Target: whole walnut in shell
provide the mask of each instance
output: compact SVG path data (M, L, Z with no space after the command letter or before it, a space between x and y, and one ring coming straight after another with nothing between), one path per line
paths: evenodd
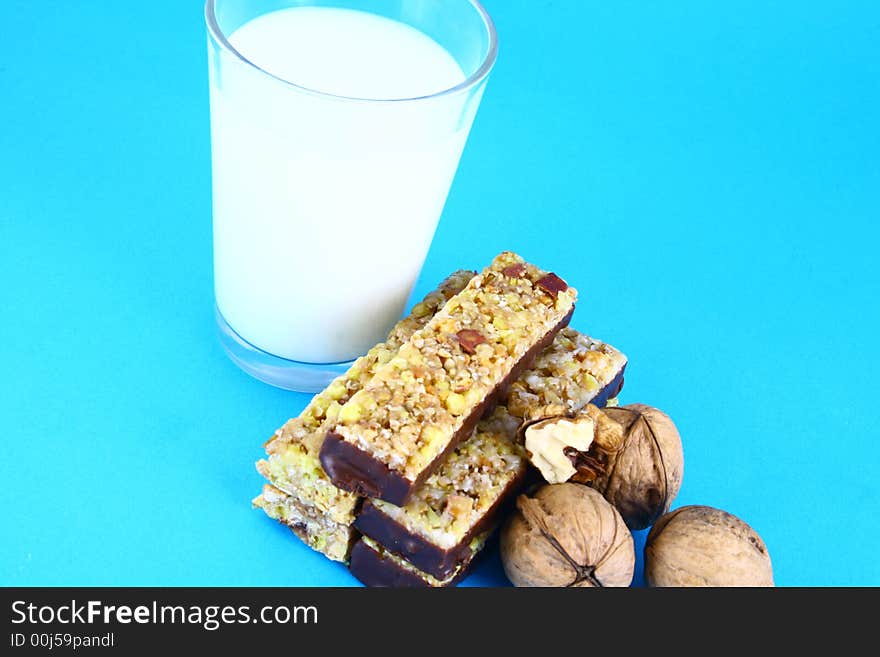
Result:
M762 539L748 524L732 514L708 506L686 506L665 515L656 523L649 534L645 549L645 574L648 585L658 587L731 587L736 586L765 587L774 586L770 556Z
M629 528L634 530L647 528L669 509L681 486L684 466L682 444L677 428L669 417L658 409L642 404L631 404L625 406L604 409L605 414L622 425L624 433L623 445L620 449L609 454L605 469L589 484L601 493L620 512Z
M635 559L633 540L620 515L598 492L580 484L565 483L543 486L531 496L521 495L517 501L517 508L503 529L501 536L501 555L505 572L514 585L520 587L626 587L632 582Z

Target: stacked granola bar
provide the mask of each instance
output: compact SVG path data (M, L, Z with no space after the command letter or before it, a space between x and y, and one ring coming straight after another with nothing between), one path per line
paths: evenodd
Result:
M394 327L385 342L374 347L364 356L358 359L346 373L335 380L322 392L316 396L298 417L288 421L265 445L268 458L257 463L257 469L269 482L253 503L273 518L287 525L308 545L336 561L347 561L353 535L351 528L360 497L334 486L321 467L319 453L325 437L335 425L341 407L368 382L377 368L391 360L400 348L417 330L425 325L450 299L463 290L476 273L467 271L456 271L414 307L409 315Z
M621 389L626 358L613 348L565 327L577 294L561 280L505 252L482 273L456 272L397 326L384 344L377 346L312 401L302 414L281 428L267 444L268 459L258 462L258 470L270 481L254 503L272 517L290 526L300 538L332 559L349 562L353 573L368 585L450 585L462 577L496 525L500 510L521 486L529 469L523 448L515 438L521 422L550 407L576 411L590 402L602 406Z

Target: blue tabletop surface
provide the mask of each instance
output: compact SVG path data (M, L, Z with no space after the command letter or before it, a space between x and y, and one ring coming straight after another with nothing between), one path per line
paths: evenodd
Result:
M707 503L747 519L769 545L779 585L878 585L878 371L878 248L880 209L880 4L872 1L603 2L564 0L486 0L500 32L501 54L416 293L423 294L453 268L484 266L498 250L511 249L560 272L582 292L573 326L615 344L631 358L623 401L653 404L671 414L684 437L684 485L674 506ZM309 397L275 389L247 377L226 359L216 339L213 318L208 114L205 42L201 0L39 2L6 0L0 3L0 429L4 434L0 471L0 585L353 585L347 570L320 557L249 505L262 483L253 466L264 439L305 405ZM506 582L494 554L465 583L486 586Z

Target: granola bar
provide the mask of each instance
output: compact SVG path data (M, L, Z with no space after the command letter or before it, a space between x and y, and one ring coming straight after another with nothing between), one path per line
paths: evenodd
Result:
M355 534L350 524L337 523L321 513L314 507L303 503L298 498L276 488L270 484L265 484L262 493L253 500L254 507L262 509L270 517L288 526L293 532L298 537L310 547L335 561L347 562Z
M618 394L623 384L626 357L611 346L566 328L538 359L535 368L524 374L513 387L506 405L499 405L490 416L481 420L473 437L458 446L435 474L430 476L407 505L400 507L381 500L366 500L355 522L355 528L426 573L440 580L446 580L469 555L472 538L491 529L504 505L520 487L527 468L523 447L515 439L522 420L548 412L552 414L579 410L590 403L601 406Z
M460 292L474 276L476 272L462 270L452 274L413 308L409 316L402 320L393 328L386 341L374 347L364 356L358 359L346 373L335 380L321 393L317 395L298 417L290 420L264 445L269 457L256 463L258 471L278 489L296 497L301 503L313 507L336 523L351 525L359 496L334 486L320 465L319 453L326 434L335 424L340 408L369 381L376 369L392 359L400 347L414 333L425 325L448 300Z
M490 417L482 420L474 437L457 448L439 471L430 477L411 502L402 509L381 501L366 501L356 527L406 556L441 580L447 578L468 553L468 539L490 525L505 499L519 484L520 467L524 467L521 448L505 438L516 434L522 420L539 413L559 413L551 407L558 404L564 410L577 411L591 401L597 405L614 404L622 384L627 358L611 346L567 328L559 333L553 343L536 361L535 367L524 374L512 387L506 406L500 404ZM352 499L349 512L338 522L334 514L323 511L316 513L310 479L292 495L273 486L253 503L288 526L308 545L337 561L347 561L355 532L351 526L358 497L333 487L317 464L317 458L313 456L312 461L331 494ZM319 499L326 501L331 496L323 495Z
M322 466L334 484L343 489L403 506L457 444L470 436L482 414L488 410L570 320L577 292L556 275L541 270L511 253L503 253L481 274L472 279L461 293L452 298L423 328L415 332L392 359L377 369L372 379L339 409L337 425L324 440L320 454Z
M568 412L578 411L589 403L602 407L616 397L622 387L627 360L625 355L608 344L567 327L557 335L553 345L538 356L533 367L511 386L507 401L507 409L516 417L527 419L538 409L548 406L559 406Z

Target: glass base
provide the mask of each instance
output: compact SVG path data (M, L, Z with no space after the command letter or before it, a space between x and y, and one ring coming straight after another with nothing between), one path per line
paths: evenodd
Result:
M235 332L215 306L215 315L220 342L227 355L244 372L261 381L286 390L312 393L321 391L335 378L346 372L354 362L327 364L314 364L297 362L278 357L263 351L249 343Z

